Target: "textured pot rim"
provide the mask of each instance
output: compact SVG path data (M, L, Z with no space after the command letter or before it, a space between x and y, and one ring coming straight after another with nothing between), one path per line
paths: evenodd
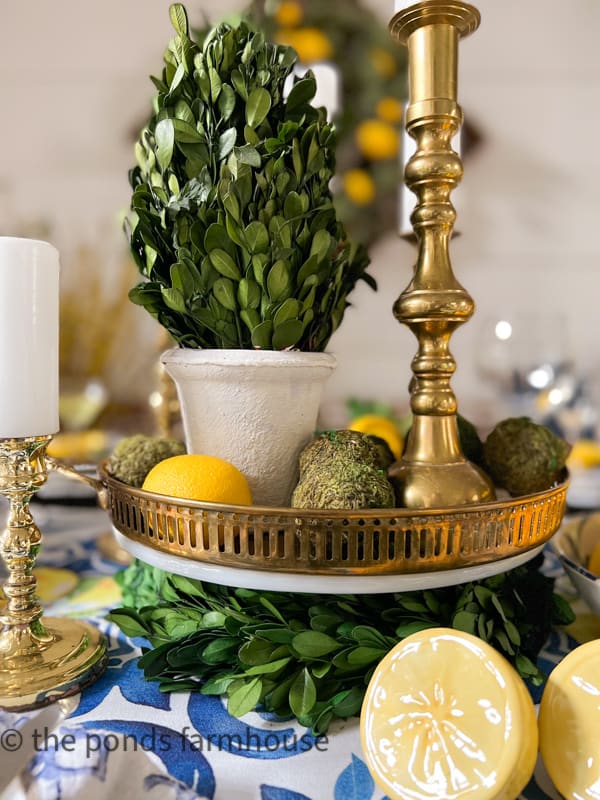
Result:
M228 349L174 348L162 352L160 359L164 365L179 365L202 364L221 366L279 366L303 368L309 367L321 367L332 369L337 365L336 357L329 353L317 352Z

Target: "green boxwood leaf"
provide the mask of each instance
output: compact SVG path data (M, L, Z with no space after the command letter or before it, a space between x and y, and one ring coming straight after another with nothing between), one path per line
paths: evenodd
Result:
M222 85L221 79L217 70L213 67L209 67L208 74L210 83L211 99L213 103L216 103L221 91Z
M260 304L261 294L260 288L256 282L250 278L242 278L238 286L238 301L242 309L254 309L258 308Z
M314 236L312 241L310 254L311 256L315 255L320 263L327 258L332 241L332 238L326 230L318 230Z
M175 135L173 120L169 118L158 121L155 129L156 157L160 167L164 172L170 164L173 154Z
M286 110L288 114L297 110L303 106L311 102L316 93L316 81L312 75L308 75L295 83L288 96L286 104Z
M227 709L232 716L241 717L253 710L260 700L262 692L262 683L261 679L257 677L238 687L228 698Z
M192 124L182 119L174 118L172 121L175 139L178 143L189 144L204 143L204 138L198 131L194 124Z
M220 695L225 693L233 681L234 679L230 676L217 676L211 678L202 684L201 693L205 695Z
M348 655L348 662L351 666L358 667L363 667L374 662L381 660L387 651L379 647L358 646L351 651Z
M253 329L251 339L253 347L259 349L271 349L271 344L273 325L271 320L265 320Z
M438 627L438 623L425 621L426 620L415 620L409 622L403 623L397 626L395 630L396 635L400 638L405 638L416 632L432 628Z
M272 301L284 300L291 292L290 267L284 260L279 260L270 268L267 278L267 291Z
M228 278L222 277L217 279L213 285L212 290L214 295L222 306L227 309L234 312L237 310L236 293L234 283Z
M304 331L304 323L297 319L291 319L279 324L274 323L274 328L272 338L272 347L277 350L281 350L293 347L300 339Z
M237 265L231 256L224 250L217 248L210 251L209 254L210 261L214 268L223 276L236 281L240 280L242 276Z
M262 162L259 152L251 145L247 144L243 146L234 148L234 154L240 163L251 166L255 168L260 168Z
M237 93L246 101L248 97L248 93L244 76L243 76L239 70L236 69L231 72L231 79L234 87Z
M293 191L287 194L284 204L284 214L287 220L303 216L303 205L297 192Z
M237 138L237 132L234 126L226 130L220 135L218 145L218 159L221 161L226 159L233 149Z
M310 630L299 632L292 640L292 646L297 653L305 658L320 658L339 649L341 644L335 639L327 634L321 632Z
M287 657L278 659L271 662L260 664L250 667L246 671L246 675L271 675L278 672L290 663L291 659L291 655Z
M271 107L271 97L269 93L265 88L260 87L255 89L250 93L246 102L245 114L247 123L250 127L255 128L263 122Z
M475 635L476 633L477 614L469 611L460 611L455 614L452 620L452 627L459 630Z
M196 120L192 111L190 107L186 101L180 98L175 105L175 118L179 119L195 127Z
M173 93L181 83L185 76L186 72L185 65L181 62L177 67L177 68L170 82L169 90L169 94Z
M256 220L248 224L244 230L244 238L249 251L252 254L264 253L268 251L269 245L269 235L266 226L261 222Z
M295 320L299 317L301 308L299 302L293 298L289 298L285 300L274 314L273 321L275 328L281 325L288 320Z
M235 108L236 100L236 94L233 88L227 84L222 84L221 91L218 102L219 111L222 119L226 121L230 118Z
M348 690L341 692L332 698L331 705L336 716L343 718L353 716L358 714L361 708L365 691L363 687L355 686Z
M307 668L303 668L292 684L289 691L289 705L294 714L298 717L302 717L309 713L315 705L317 698L317 693L315 684Z
M246 142L250 145L254 147L260 143L261 139L251 126L245 124L244 131L244 137Z
M228 233L225 227L218 223L212 223L206 230L203 242L203 246L206 252L209 253L213 250L220 249L227 251L230 246L230 243Z
M172 287L163 287L161 290L161 294L167 307L174 311L181 313L185 313L186 311L185 299L181 291Z
M126 636L131 637L147 637L148 630L139 614L131 609L121 608L108 613L107 619L116 623Z
M179 35L184 37L188 35L188 21L185 7L179 3L175 3L170 6L169 11L170 19L174 29Z
M222 637L212 641L202 650L201 658L204 663L213 665L225 662L229 662L234 652L237 650L239 643L237 639L232 637Z
M272 642L257 638L254 638L244 643L238 651L238 657L241 662L246 665L251 666L267 663L270 661L272 654L276 647Z
M240 317L251 333L252 333L257 326L261 324L261 320L260 316L256 310L248 308L240 311Z

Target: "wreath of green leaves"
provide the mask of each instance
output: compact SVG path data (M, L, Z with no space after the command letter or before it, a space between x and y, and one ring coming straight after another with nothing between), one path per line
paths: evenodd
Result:
M377 664L399 640L419 630L442 626L467 631L490 643L512 663L523 678L538 686L546 678L536 665L536 657L553 625L571 623L575 617L569 605L553 591L553 580L540 573L541 555L524 566L480 581L440 589L381 595L335 595L289 594L230 588L191 580L136 562L118 576L123 592L124 606L108 614L127 636L144 638L151 647L144 646L139 663L147 680L158 682L163 692L196 690L208 695L225 695L229 712L238 717L260 706L283 717L293 715L316 734L325 733L333 719L358 715L368 682Z

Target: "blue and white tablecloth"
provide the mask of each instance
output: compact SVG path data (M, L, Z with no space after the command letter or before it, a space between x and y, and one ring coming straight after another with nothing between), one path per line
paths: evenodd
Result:
M102 605L109 608L118 602L111 576L117 567L100 557L95 545L97 536L109 528L108 519L102 510L35 505L35 517L45 537L39 564L68 567L82 579L73 593L53 603L47 613L86 617L96 623L107 636L111 650L107 672L81 695L78 706L55 731L38 734L36 754L24 773L10 784L3 798L35 800L115 798L178 800L205 798L209 800L384 800L367 770L360 743L357 718L333 724L326 737L315 738L294 720L281 721L267 714L251 713L240 720L230 717L220 699L195 693L161 694L155 684L145 682L137 664L140 643L126 638L115 625L104 621ZM539 659L546 673L577 643L561 631L553 633ZM523 795L526 800L561 799L552 786L541 764ZM0 743L3 731L19 728L30 715L0 712ZM550 560L547 568L559 571L560 567Z

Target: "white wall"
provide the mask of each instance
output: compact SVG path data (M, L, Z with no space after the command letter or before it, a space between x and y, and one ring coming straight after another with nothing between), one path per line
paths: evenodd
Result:
M600 174L600 150L597 145L600 102L599 0L481 0L482 28L460 46L459 98L468 116L483 134L484 143L468 162L459 201L461 236L451 244L455 273L477 301L477 314L452 340L459 367L454 382L463 409L484 416L490 389L480 384L472 359L480 320L488 314L533 308L567 310L577 362L582 371L596 372L599 360L600 320L597 314L600 202L596 188ZM147 110L153 88L147 76L160 70L162 53L171 33L167 10L170 0L105 0L97 3L63 0L18 3L0 0L0 229L9 234L30 220L46 219L66 261L80 242L92 243L106 252L107 265L123 245L118 218L129 202L127 171L132 164L131 135ZM344 325L331 342L340 366L328 389L328 405L334 417L341 398L354 393L404 404L415 339L391 317L391 304L408 282L415 255L412 247L392 236L372 250L373 271L381 287L376 295L361 286ZM201 5L186 4L193 20L203 7L211 17L239 7L235 0L221 0ZM370 0L386 26L393 0Z

